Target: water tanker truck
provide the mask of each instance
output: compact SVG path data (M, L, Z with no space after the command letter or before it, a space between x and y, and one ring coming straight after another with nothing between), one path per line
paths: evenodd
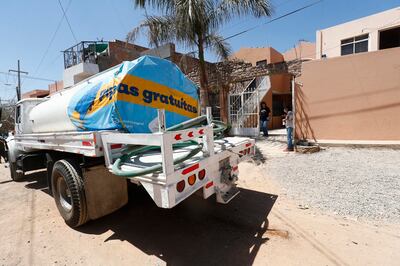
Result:
M205 199L216 193L216 202L227 203L239 193L236 183L238 176L238 164L254 153L254 140L241 137L225 137L223 132L226 128L223 123L212 119L210 108L207 108L206 115L199 115L197 87L170 61L150 56L145 56L130 62L125 62L89 78L46 98L40 99L23 99L16 104L15 117L15 136L7 141L8 149L9 167L12 179L16 181L22 180L26 172L45 169L47 173L47 183L61 216L69 226L75 227L113 212L126 204L128 200L127 182L143 186L158 207L165 208L172 208L196 192Z

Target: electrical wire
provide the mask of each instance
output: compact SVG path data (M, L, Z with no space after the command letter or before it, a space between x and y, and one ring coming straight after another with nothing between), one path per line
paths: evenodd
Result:
M72 1L73 0L69 0L65 10L65 14L63 11L63 14L57 26L55 31L52 36L42 57L39 62L39 63L34 72L34 75L36 75L43 63L53 43L60 28L65 17L65 15L69 8Z
M65 18L70 30L73 37L76 43L78 43L78 41L75 35L70 23L68 18L66 14L66 12L63 7L60 0L58 0L59 5L63 13Z
M302 7L292 11L284 14L264 23L254 26L240 32L227 37L222 40L224 41L233 38L248 32L260 27L274 22L281 19L299 12L303 10L311 7L320 3L324 1L325 0L321 0L317 1Z
M230 29L235 28L237 26L249 21L250 19L251 18L247 18L239 22L222 29L220 32L226 31ZM272 5L273 9L283 6L292 1L295 1L293 0L287 0L277 5Z
M28 79L34 80L45 81L49 81L54 82L57 80L44 78L31 76L27 75L24 75L23 78ZM0 70L0 74L8 74L8 75L16 77L17 75L18 74L9 73L1 71Z

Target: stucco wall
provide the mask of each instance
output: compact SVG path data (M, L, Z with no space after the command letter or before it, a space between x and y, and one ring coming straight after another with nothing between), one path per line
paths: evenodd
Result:
M258 48L242 48L240 49L231 56L231 59L239 59L252 64L254 66L256 66L256 62L264 60L267 60L268 65L269 64L274 63L278 63L284 61L283 55L271 47L262 47Z
M285 61L289 61L301 59L308 60L312 60L316 58L316 44L314 43L309 42L305 41L300 41L296 46L291 49L290 49L283 53L284 59Z
M400 48L393 48L374 52L365 53L323 60L310 61L303 64L302 76L297 80L301 86L297 88L296 99L296 133L301 138L328 140L400 140Z
M399 7L369 16L331 27L316 32L316 58L321 60L321 55L325 54L327 58L337 57L341 55L341 40L369 33L368 51L377 51L379 48L379 31L400 25L400 6Z

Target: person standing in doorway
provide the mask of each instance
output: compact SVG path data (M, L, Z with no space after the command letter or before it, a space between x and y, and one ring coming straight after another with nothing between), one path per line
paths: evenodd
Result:
M293 140L292 142L293 134L293 112L291 111L286 107L284 109L285 116L286 115L284 120L286 128L287 134L287 149L286 147L285 151L292 151L294 150L293 145Z
M263 132L264 137L268 137L268 124L270 112L271 112L269 108L266 104L267 103L263 102L261 103L260 112L260 116L261 128Z

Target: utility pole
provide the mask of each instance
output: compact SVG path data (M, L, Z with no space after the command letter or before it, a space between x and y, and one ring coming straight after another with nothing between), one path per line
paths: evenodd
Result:
M17 63L18 65L17 70L14 70L10 69L9 72L15 72L17 73L18 81L18 86L16 88L17 97L17 101L21 100L21 81L20 74L22 73L27 75L28 73L29 72L21 71L20 68L20 60L18 60Z

